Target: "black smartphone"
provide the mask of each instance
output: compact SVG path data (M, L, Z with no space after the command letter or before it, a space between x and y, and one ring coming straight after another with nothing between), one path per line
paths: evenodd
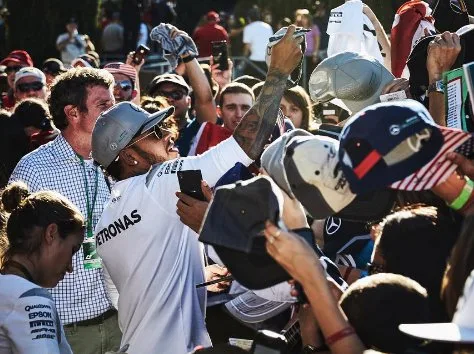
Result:
M229 66L228 65L228 50L227 41L223 40L224 41L212 41L211 44L211 53L213 57L214 64L219 64L218 68L216 69L223 70L228 70Z
M185 170L183 171L178 171L177 174L181 192L196 199L203 201L207 201L202 191L201 186L202 177L201 170Z
M141 45L138 46L133 56L133 63L137 65L139 65L144 57L149 53L150 50L151 49L146 46L141 44Z

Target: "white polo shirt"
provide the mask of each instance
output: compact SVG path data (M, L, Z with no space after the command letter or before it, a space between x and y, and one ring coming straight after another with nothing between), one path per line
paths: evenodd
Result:
M73 354L67 341L51 294L45 289L21 277L14 275L0 275L0 353L5 354L15 353L20 354Z
M201 155L172 160L155 167L147 174L126 179L115 184L110 201L106 206L95 232L98 251L119 293L118 309L119 313L119 323L123 333L121 345L129 344L128 353L167 353L184 354L193 350L197 345L210 346L211 344L205 325L206 288L196 289L195 285L204 281L204 258L202 245L198 240L198 235L181 222L176 212L176 204L178 200L174 193L180 190L177 175L177 171L200 169L204 179L212 187L220 177L238 162L249 165L252 161L232 137Z

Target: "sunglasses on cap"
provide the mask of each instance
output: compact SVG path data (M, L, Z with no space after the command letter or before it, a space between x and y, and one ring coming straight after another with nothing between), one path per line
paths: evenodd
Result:
M5 69L5 73L9 74L15 72L15 73L19 71L23 66L7 66Z
M175 100L181 100L184 96L186 94L184 91L180 90L174 90L172 91L159 91L158 90L157 95L161 96Z
M156 139L161 140L165 136L172 133L171 131L167 129L163 126L162 122L159 123L152 128L150 132L144 135L138 139L134 141L132 141L141 135L139 134L137 135L132 138L131 143L124 147L128 148L154 134L156 138ZM141 129L139 129L140 133Z
M17 89L21 92L25 93L31 91L37 91L41 90L44 86L45 85L41 82L34 82L30 83L21 83L17 85Z
M126 91L128 91L132 89L132 85L130 81L126 80L122 80L115 83L115 87L119 86L121 90Z

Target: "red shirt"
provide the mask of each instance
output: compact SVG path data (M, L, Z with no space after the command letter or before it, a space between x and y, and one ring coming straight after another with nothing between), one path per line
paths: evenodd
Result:
M195 42L199 52L199 57L207 57L211 55L211 41L217 41L228 40L228 35L226 30L221 26L216 23L209 23L197 28L194 33L193 38Z

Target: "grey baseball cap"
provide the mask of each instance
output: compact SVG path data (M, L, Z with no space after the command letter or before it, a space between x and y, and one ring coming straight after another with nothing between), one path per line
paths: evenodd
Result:
M309 92L314 102L319 103L330 101L335 98L340 99L347 107L354 114L371 105L380 102L380 94L385 85L392 81L395 77L379 62L375 58L363 55L353 52L345 52L330 57L324 60L316 67L311 75L309 82Z
M312 134L302 129L294 129L282 135L268 146L264 151L261 157L261 165L272 178L278 186L282 189L292 198L294 197L289 184L284 167L283 160L286 154L286 145L293 137L300 136L312 136Z
M92 158L106 169L117 157L120 151L126 147L133 138L149 130L162 121L174 113L174 107L170 107L152 114L150 114L138 106L130 102L122 102L115 105L100 115L95 125L92 135Z

